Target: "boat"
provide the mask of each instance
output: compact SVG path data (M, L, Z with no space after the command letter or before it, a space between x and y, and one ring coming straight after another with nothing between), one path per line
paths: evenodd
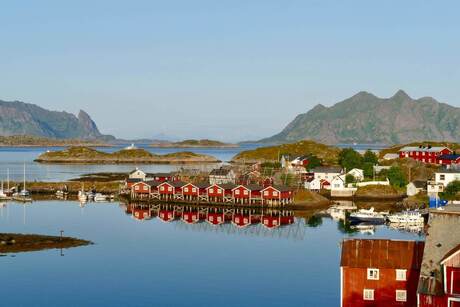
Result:
M4 189L3 184L3 179L1 182L0 197L0 201L5 200L7 200L12 199L5 193Z
M78 198L80 202L86 202L88 201L88 197L86 193L85 193L83 189L79 191L78 194Z
M94 196L94 201L97 202L102 202L107 201L108 197L108 196L101 193L95 193Z
M349 219L350 223L355 223L353 224L362 223L383 224L385 221L385 216L381 213L375 212L373 207L369 209L361 209L356 212L354 212L350 214Z
M387 218L390 223L398 223L417 224L423 224L424 222L424 218L421 213L417 210L407 210L405 211L388 215Z
M356 230L362 234L370 235L374 235L376 226L372 224L362 223L364 224L360 224L351 226L351 228Z
M23 188L21 191L14 194L13 195L13 200L19 201L22 202L32 202L32 198L30 197L30 193L26 188L25 168L25 162L24 164L24 173Z

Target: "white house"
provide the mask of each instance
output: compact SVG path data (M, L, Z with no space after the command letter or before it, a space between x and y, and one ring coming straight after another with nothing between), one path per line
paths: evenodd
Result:
M333 177L335 178L331 181L331 190L338 190L343 189L346 187L345 180L345 175L340 175L340 176Z
M348 172L347 171L347 176L348 174L353 175L356 181L360 182L364 180L364 171L362 169L354 168Z
M340 197L344 197L353 196L354 194L357 190L357 188L351 186L347 188L346 181L346 175L339 175L341 176L337 176L332 180L331 185L331 196Z
M146 173L141 170L137 168L136 169L130 172L129 174L129 178L132 179L140 179L144 181L146 180Z
M406 187L406 192L407 196L412 196L416 195L425 190L427 185L425 181L417 180L410 182Z
M331 187L330 182L324 179L318 179L318 178L310 181L306 181L305 184L305 188L314 191L318 191L322 189L324 189L329 190Z
M441 183L437 183L434 181L428 181L427 186L427 192L429 195L436 194L436 195L439 193L444 192L444 185Z
M441 184L445 187L450 183L454 181L459 180L460 182L460 170L458 169L444 169L446 170L439 171L435 173L435 183L437 184Z
M337 176L342 175L343 171L340 167L318 167L311 170L311 171L314 175L314 179L322 179L326 180L330 182Z
M221 167L217 169L213 169L209 175L209 182L211 185L216 184L224 184L235 183L236 176L233 170L229 168L225 167Z

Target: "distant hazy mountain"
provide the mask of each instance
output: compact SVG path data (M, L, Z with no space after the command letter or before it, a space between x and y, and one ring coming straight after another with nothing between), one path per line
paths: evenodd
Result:
M50 111L33 104L16 101L9 102L0 100L0 135L6 136L15 135L27 135L44 137L62 139L72 138L73 139L104 139L109 140L114 138L112 136L102 135L99 131L95 123L85 111L81 110L77 116L66 112Z
M395 144L426 140L449 141L460 142L460 108L454 107L444 103L440 103L431 97L426 97L418 99L413 99L400 89L392 98L383 99L366 92L361 92L350 98L336 104L331 107L326 107L320 104L306 113L299 115L278 134L260 141L266 143L276 143L297 141L303 139L312 139L326 144L349 143L355 142L360 143L378 143Z

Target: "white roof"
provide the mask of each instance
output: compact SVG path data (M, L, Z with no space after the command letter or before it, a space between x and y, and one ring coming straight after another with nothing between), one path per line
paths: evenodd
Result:
M449 149L447 147L435 146L430 148L425 146L425 147L411 146L407 146L402 148L398 151L403 152L439 152L445 149Z

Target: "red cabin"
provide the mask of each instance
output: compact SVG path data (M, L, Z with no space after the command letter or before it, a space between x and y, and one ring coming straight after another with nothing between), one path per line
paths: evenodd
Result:
M279 186L268 186L260 191L261 193L262 202L264 203L273 204L288 204L292 202L293 197L293 193L291 189L287 187Z
M144 196L148 196L151 192L151 186L148 182L144 182L143 181L135 183L131 187L131 193L134 197L134 195L142 197Z
M142 181L142 179L138 178L128 178L127 180L126 178L125 184L125 188L130 189L133 185Z
M437 163L437 157L443 155L450 155L454 152L446 147L434 147L429 145L427 146L420 145L422 146L407 146L400 149L399 154L399 158L409 158L426 163Z
M168 182L164 182L158 185L158 192L163 195L173 195L175 190L175 189L174 185Z
M209 198L215 200L215 201L219 201L223 199L225 193L225 189L216 184L213 184L206 188L207 194Z
M437 157L437 164L446 165L455 165L460 164L460 155L456 154L449 154L447 155L441 155Z
M361 239L343 240L341 258L341 298L343 307L378 306L417 306L417 284L423 256L424 242L416 241L378 240Z

